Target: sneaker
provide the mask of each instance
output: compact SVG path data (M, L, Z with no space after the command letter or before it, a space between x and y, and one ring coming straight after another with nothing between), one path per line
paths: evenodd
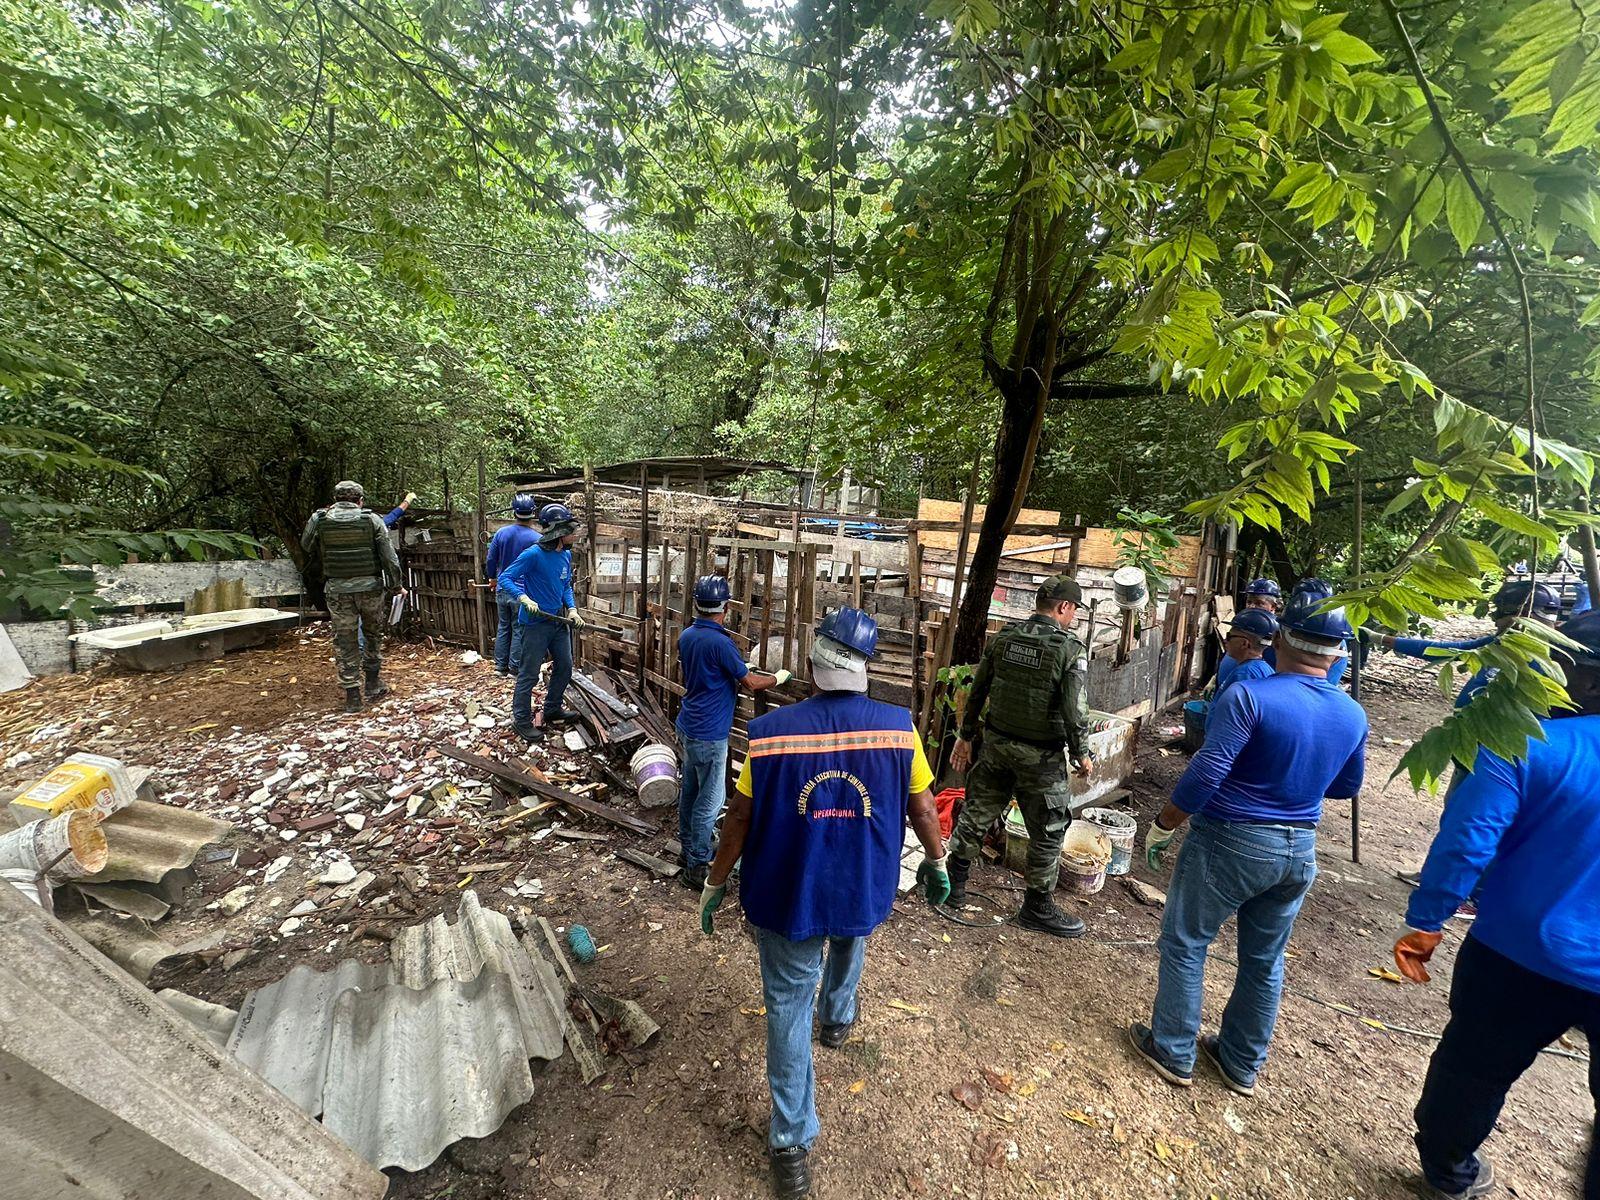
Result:
M797 1146L769 1151L769 1158L774 1194L782 1200L796 1200L809 1195L811 1190L811 1179L808 1161L808 1150L804 1147Z
M1164 1079L1177 1086L1186 1088L1192 1086L1192 1071L1186 1071L1169 1062L1156 1047L1151 1029L1144 1024L1135 1022L1128 1027L1128 1035L1130 1043L1137 1053Z
M854 1025L854 1021L838 1024L824 1024L820 1026L819 1040L823 1046L832 1049L841 1048L846 1042Z
M1220 1075L1225 1086L1230 1090L1243 1097L1253 1097L1257 1088L1254 1083L1244 1083L1237 1079L1223 1064L1220 1053L1219 1039L1217 1035L1204 1035L1198 1039L1199 1049L1212 1064Z
M1424 1182L1423 1193L1426 1200L1469 1200L1489 1194L1496 1186L1495 1174L1491 1161L1480 1155L1476 1157L1479 1165L1478 1177L1465 1190L1450 1192L1445 1191Z

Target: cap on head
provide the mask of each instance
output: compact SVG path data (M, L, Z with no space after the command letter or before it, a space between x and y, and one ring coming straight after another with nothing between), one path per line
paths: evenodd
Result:
M1264 596L1282 600L1282 591L1280 587L1275 581L1263 577L1251 581L1244 591L1247 596Z
M1530 612L1534 616L1552 620L1560 615L1560 601L1554 590L1544 584L1523 580L1512 580L1504 583L1496 593L1492 603L1492 616L1497 617L1515 616Z
M361 501L364 497L364 490L359 483L349 480L337 482L333 490L334 500L353 501Z
M537 508L537 504L534 496L528 493L517 493L514 497L512 503L512 514L517 519L527 519L534 516Z
M1262 642L1269 640L1278 633L1279 621L1270 613L1263 609L1245 609L1237 614L1229 625L1229 636L1237 633L1248 635Z
M871 616L858 609L846 607L827 614L817 628L810 655L815 683L824 691L866 692L868 686L867 661L876 654L877 623Z
M1331 586L1326 593L1314 585L1329 586L1320 580L1307 580L1295 588L1279 621L1281 642L1308 654L1345 658L1349 654L1345 643L1355 636L1342 606L1319 612L1331 593Z
M695 606L698 611L711 613L724 611L731 597L730 585L724 576L712 574L700 577L693 588Z
M1040 586L1037 593L1037 607L1044 608L1060 603L1070 603L1081 606L1082 602L1082 590L1079 584L1069 576L1063 574L1054 576L1044 581Z

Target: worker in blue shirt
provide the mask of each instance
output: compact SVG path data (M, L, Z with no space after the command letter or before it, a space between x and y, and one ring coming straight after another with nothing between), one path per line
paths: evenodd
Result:
M1368 721L1360 706L1327 681L1328 670L1354 636L1342 609L1319 611L1323 598L1308 590L1291 597L1277 632L1278 668L1273 677L1236 683L1222 696L1209 734L1145 836L1146 860L1153 870L1183 822L1192 821L1173 874L1160 937L1159 981L1151 1023L1130 1025L1129 1038L1138 1054L1171 1084L1190 1086L1198 1047L1207 1055L1229 1089L1250 1096L1266 1058L1281 999L1284 952L1298 911L1316 876L1315 838L1325 796L1353 798L1362 784ZM1238 914L1238 971L1218 1034L1199 1037L1208 949L1225 921Z
M517 493L512 502L513 523L497 530L490 540L485 557L485 577L495 592L497 616L494 657L497 674L506 675L515 673L520 657L523 625L518 622L519 606L517 598L508 590L498 589L497 580L502 570L538 541L541 532L535 527L536 500L531 494Z
M513 596L520 609L517 620L524 628L522 649L512 702L513 732L529 743L543 741L544 733L533 724L531 706L532 690L547 653L554 662L544 704L544 721L577 720L577 714L561 705L573 671L572 631L584 624L572 590L571 547L576 539L579 524L565 505L546 506L551 522L535 543L499 572L495 586Z
M1307 577L1297 583L1291 593L1289 603L1293 604L1296 597L1304 594L1316 596L1322 602L1334 595L1334 587L1326 581L1315 577ZM1327 674L1328 682L1337 685L1342 681L1348 667L1349 657L1336 659ZM1263 656L1269 667L1276 668L1276 648L1268 646Z
M1208 729L1216 708L1216 703L1231 684L1251 679L1266 678L1273 674L1273 668L1265 661L1264 652L1279 628L1277 618L1270 612L1260 608L1247 608L1230 623L1224 643L1225 654L1216 671L1213 692L1206 719Z
M1528 740L1525 758L1513 763L1481 747L1474 768L1456 786L1406 911L1407 930L1395 944L1395 962L1406 977L1421 984L1430 980L1426 966L1441 943L1443 924L1482 879L1477 917L1458 952L1450 995L1450 1020L1433 1055L1415 1115L1417 1144L1429 1195L1437 1200L1482 1196L1494 1187L1494 1169L1477 1151L1494 1127L1510 1086L1532 1065L1540 1051L1573 1026L1584 1028L1592 1047L1600 1035L1600 787L1600 611L1569 620L1560 630L1583 648L1570 654L1566 688L1576 710L1541 721L1543 738ZM1591 1148L1583 1197L1600 1198L1600 1151ZM1600 1071L1591 1065L1589 1087L1600 1107Z
M1276 618L1283 606L1281 587L1274 581L1267 578L1257 578L1247 585L1245 592L1245 611L1254 610L1264 611Z
M698 891L703 888L711 859L713 828L725 802L729 734L733 723L737 688L759 691L787 682L792 674L784 668L773 674L761 672L746 663L725 626L730 590L726 577L709 574L694 584L695 620L679 635L678 652L685 692L675 724L681 743L681 787L679 801L679 839L682 850L681 883Z
M740 902L755 927L766 1011L767 1071L772 1099L769 1150L774 1191L782 1199L810 1194L809 1148L818 1133L811 1023L820 1003L820 1040L829 1049L843 1046L858 1015L856 992L864 964L866 938L891 912L897 889L905 828L908 818L926 853L917 875L929 903L942 903L949 893L947 862L931 787L933 777L908 710L867 698L867 661L876 653L877 625L868 614L846 607L823 618L810 654L815 693L805 701L777 709L750 722L750 747L700 903L701 930L713 934L713 915L724 898L730 871L742 855Z
M417 498L415 492L408 492L399 504L382 518L385 527L392 530L399 522L402 517Z
M1403 655L1440 661L1442 656L1429 654L1430 650L1472 651L1487 645L1509 629L1520 616L1553 626L1560 617L1560 602L1555 592L1544 584L1521 580L1509 580L1501 586L1493 599L1490 614L1497 630L1494 634L1466 640L1433 640L1382 634L1376 639L1382 647ZM1492 668L1482 668L1470 677L1456 698L1455 707L1463 707L1486 686L1493 675Z

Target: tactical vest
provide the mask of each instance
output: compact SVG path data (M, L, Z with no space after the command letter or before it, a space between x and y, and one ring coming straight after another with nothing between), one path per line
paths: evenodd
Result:
M1084 651L1078 639L1051 620L1031 619L998 632L990 652L994 660L985 721L996 732L1029 742L1063 745L1068 739L1068 718L1065 675L1068 668Z
M329 580L377 577L382 573L375 540L378 535L371 512L356 505L336 505L324 511L318 525L318 541L324 577Z

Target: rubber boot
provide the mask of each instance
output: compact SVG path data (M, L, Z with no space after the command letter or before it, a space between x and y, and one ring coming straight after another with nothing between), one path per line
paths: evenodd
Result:
M349 713L355 713L362 710L362 699L360 687L345 688L345 697L344 712Z
M1083 920L1061 912L1054 904L1050 889L1028 889L1024 903L1016 917L1016 924L1022 928L1064 938L1079 937L1085 932Z
M811 1175L808 1162L808 1150L802 1146L769 1151L769 1160L774 1194L782 1200L796 1200L811 1193Z
M947 870L950 886L950 892L944 903L945 908L958 909L965 904L967 887L972 865L971 861L951 854L947 863Z
M366 696L369 702L389 693L389 687L382 682L377 671L373 670L365 674Z

